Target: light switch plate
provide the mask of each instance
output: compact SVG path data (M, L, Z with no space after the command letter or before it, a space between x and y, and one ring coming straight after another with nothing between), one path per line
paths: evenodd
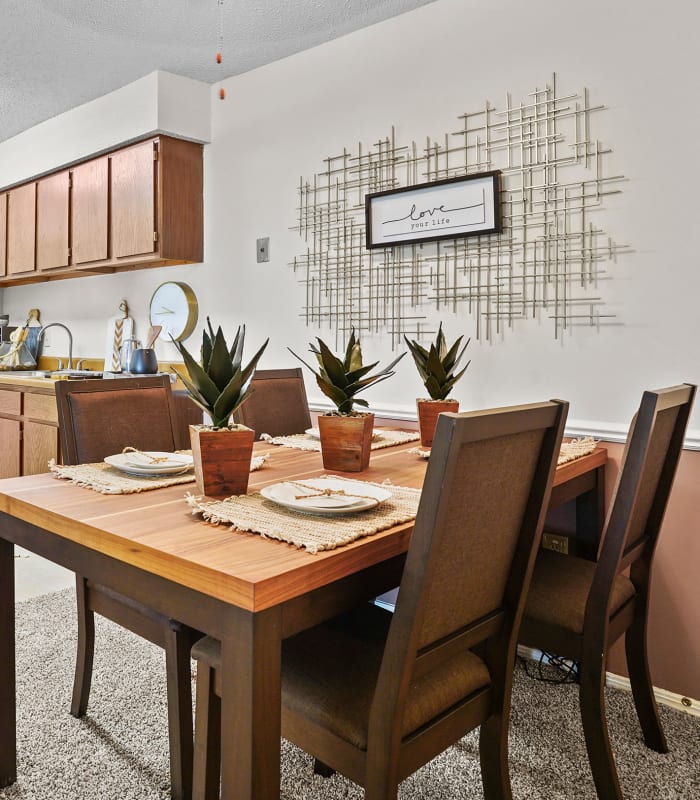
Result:
M257 238L257 263L269 262L269 237L262 238Z

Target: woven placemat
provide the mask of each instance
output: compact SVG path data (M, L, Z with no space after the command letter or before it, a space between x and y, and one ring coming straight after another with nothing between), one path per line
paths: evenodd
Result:
M192 471L180 475L160 476L144 476L130 475L114 468L103 462L77 465L59 465L52 459L49 463L49 470L55 477L68 480L77 485L86 488L105 494L120 494L137 493L179 484L191 483L195 481L195 477ZM251 472L260 469L270 455L268 454L253 457L251 464Z
M321 444L319 438L304 434L297 434L273 437L263 433L260 438L274 445L309 451L321 451ZM421 435L417 432L377 428L374 433L371 449L376 450L418 440Z
M574 439L569 442L563 442L560 451L557 462L557 467L566 463L580 458L593 452L597 446L598 442L591 437L583 437L578 439ZM405 451L408 453L417 455L428 460L431 452L430 448L416 447Z
M262 497L259 493L235 496L219 501L201 499L189 494L185 498L195 514L200 513L204 519L214 524L228 524L233 528L286 542L313 554L338 547L397 525L415 519L421 490L384 484L361 482L386 489L392 493L390 498L374 508L369 510L340 516L328 515L321 517L285 509ZM345 480L338 476L325 476L340 480Z

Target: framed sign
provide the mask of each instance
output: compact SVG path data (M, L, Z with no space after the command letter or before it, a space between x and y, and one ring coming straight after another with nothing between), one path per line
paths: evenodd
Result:
M500 171L496 170L416 185L409 187L367 194L365 200L366 228L366 247L370 249L389 246L489 234L501 231L500 194Z

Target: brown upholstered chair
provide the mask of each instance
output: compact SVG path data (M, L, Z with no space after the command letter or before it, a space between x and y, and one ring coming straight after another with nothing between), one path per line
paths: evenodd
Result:
M545 550L538 555L519 637L520 643L579 662L580 704L584 732L593 777L600 800L621 800L622 796L612 753L605 716L604 691L606 655L611 645L625 633L626 655L633 696L646 745L660 753L668 750L658 716L647 660L646 640L649 582L653 555L683 443L684 436L695 393L695 386L686 385L644 392L638 412L629 432L621 471L608 513L598 563Z
M255 430L257 440L264 433L274 436L279 436L302 433L311 426L311 421L301 367L275 370L256 370L251 382L252 393L250 397L238 410L234 416L235 421Z
M512 670L518 626L546 510L568 405L556 401L507 409L440 416L394 615L370 603L284 641L282 657L282 735L315 756L326 770L337 770L364 787L367 800L396 799L398 783L475 727L481 726L480 750L484 791L487 800L511 798L507 749ZM198 662L195 746L195 796L218 797L218 735L220 645L208 636L192 648Z
M176 449L191 449L191 443L189 426L202 424L203 420L203 411L200 407L196 405L187 391L181 389L177 389L172 392L175 411L175 422L174 429Z
M174 429L175 414L168 375L107 380L65 381L56 384L56 392L62 460L66 464L101 462L105 456L120 452L126 445L145 450L170 451L175 450ZM78 645L71 711L78 718L86 713L91 685L94 645L94 612L99 613L165 649L166 662L172 797L178 799L191 797L193 742L190 648L201 634L104 586L91 583L84 576L76 575L78 615Z

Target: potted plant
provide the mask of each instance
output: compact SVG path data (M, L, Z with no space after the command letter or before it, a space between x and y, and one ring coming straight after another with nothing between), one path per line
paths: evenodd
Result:
M318 420L324 468L349 472L358 472L368 468L374 420L374 414L354 410L354 405L368 407L368 402L355 396L360 392L392 376L394 367L405 353L403 353L384 369L369 375L379 362L364 366L360 342L353 329L350 334L343 359L337 357L323 341L317 337L318 346L311 343L308 348L317 357L318 371L311 366L290 349L291 353L314 373L318 387L336 405L336 410L319 416Z
M202 493L214 497L243 494L247 491L255 431L231 421L232 415L250 395L250 382L257 364L269 341L265 342L244 368L242 364L245 333L245 326L239 326L231 348L227 344L220 326L215 333L208 317L208 330L203 331L200 362L196 361L181 342L172 340L183 358L186 372L175 370L193 400L211 418L211 425L190 425L190 433L197 486Z
M422 446L430 448L434 435L438 414L445 412L456 412L460 409L458 401L447 397L455 384L463 375L471 362L469 361L461 371L455 374L457 368L471 339L460 349L461 335L448 350L441 322L434 344L432 343L428 351L414 340L410 340L404 335L406 343L412 355L419 374L431 399L417 398L417 407Z

